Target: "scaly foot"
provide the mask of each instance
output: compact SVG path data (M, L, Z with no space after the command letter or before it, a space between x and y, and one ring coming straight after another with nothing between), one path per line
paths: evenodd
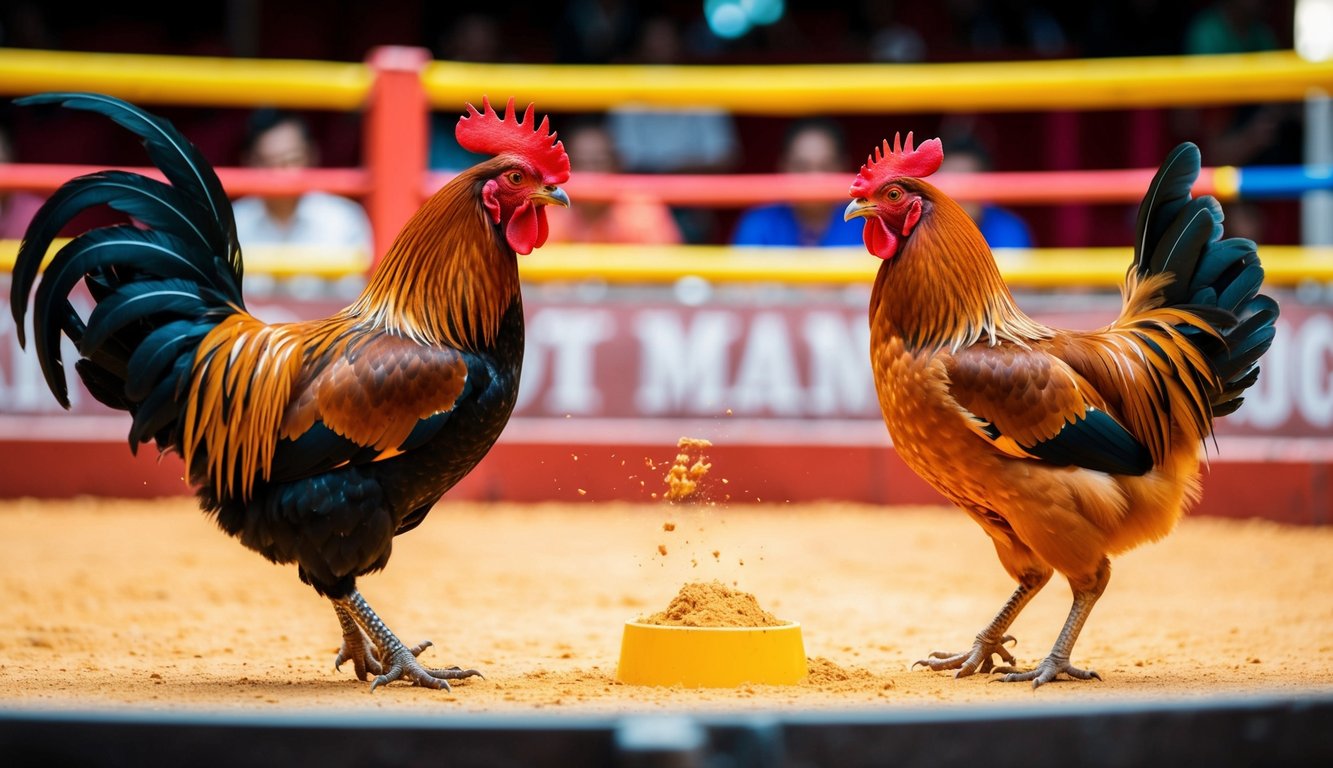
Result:
M350 633L345 627L342 644L335 658L335 670L340 670L343 662L352 661L355 675L359 680L366 681L370 675L380 675L383 670L374 645L359 627L354 626Z
M335 659L335 669L346 661L352 661L358 679L366 680L369 675L374 675L370 688L372 692L381 685L401 679L419 686L440 690L451 690L448 681L482 675L475 669L464 670L456 666L443 669L426 668L417 661L417 657L426 649L433 645L429 640L412 647L405 646L374 612L358 591L354 590L345 598L331 598L343 632L343 643Z
M1003 645L1007 643L1016 643L1015 638L1009 635L1004 635L997 639L978 635L971 651L956 654L940 651L931 652L928 658L916 661L912 666L923 665L934 671L954 669L958 670L955 677L960 678L968 676L976 672L989 673L995 668L992 656L997 655L1007 664L1015 664L1015 658Z
M400 644L396 650L388 654L386 670L372 681L370 688L372 692L381 685L401 679L411 682L415 685L440 690L452 690L447 680L455 680L480 675L479 671L472 669L464 670L457 666L442 669L428 668L420 664L417 659L421 651L430 645L429 641L417 647L409 649Z
M1045 658L1035 669L1027 671L1020 671L1011 667L1000 668L995 671L1008 673L997 679L1001 682L1013 682L1032 681L1034 689L1046 683L1054 681L1062 673L1079 680L1102 679L1099 674L1092 670L1083 670L1072 666L1067 658L1063 658L1052 655Z
M384 673L384 668L379 650L360 628L356 627L353 632L344 634L343 642L335 658L335 670L340 670L343 663L351 660L356 678L365 682L371 675L378 676ZM413 656L418 656L425 650L433 645L431 641L426 640L410 649Z

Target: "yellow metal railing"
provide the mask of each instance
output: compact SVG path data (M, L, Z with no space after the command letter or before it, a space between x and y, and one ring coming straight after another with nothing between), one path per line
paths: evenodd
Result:
M1333 86L1333 62L1311 63L1288 51L1233 55L939 64L867 64L747 66L517 65L435 62L426 66L422 78L433 105L450 108L483 95L514 94L521 100L535 100L547 110L597 110L624 103L665 107L712 106L738 113L781 115L804 114L1007 111L1183 106L1302 100L1311 86Z
M0 94L23 95L47 91L99 91L138 103L251 108L264 103L296 108L314 108L351 111L362 107L373 81L373 71L365 64L299 60L81 53L18 49L0 49Z
M1290 50L1243 54L975 63L791 65L765 66L517 65L432 61L423 68L422 81L432 106L452 110L484 94L537 101L544 111L600 110L625 103L668 107L711 106L739 113L785 115L808 113L858 114L928 111L1008 111L1188 106L1302 100L1312 88L1333 88L1333 61L1318 63L1303 60ZM374 77L367 64L295 60L82 53L0 48L0 94L17 95L49 90L96 90L143 103L250 107L263 102L295 107L353 110L363 107Z
M535 283L595 280L617 285L670 283L685 277L697 277L716 283L771 282L792 285L869 285L880 262L860 248L741 248L724 246L587 245L549 244L518 261L523 280ZM1011 285L1038 288L1069 286L1107 287L1120 285L1131 257L1130 248L1051 248L1047 249L1000 249L995 253L1002 273ZM365 273L369 255L359 250L256 245L245 250L246 271L280 278L304 275L333 279ZM1291 287L1306 281L1333 282L1333 247L1265 246L1260 249L1268 285ZM12 268L19 241L0 239L0 273L8 273ZM52 254L64 241L56 242Z
M520 272L526 280L537 282L596 279L614 284L661 283L692 275L718 283L767 281L793 285L836 284L869 284L881 262L861 248L737 248L726 246L669 246L549 245L520 260ZM1001 272L1010 284L1036 288L1068 286L1118 286L1123 279L1133 253L1127 248L1100 248L1001 249L995 253ZM1333 249L1290 246L1268 246L1260 249L1268 285L1294 286L1308 280L1333 282Z

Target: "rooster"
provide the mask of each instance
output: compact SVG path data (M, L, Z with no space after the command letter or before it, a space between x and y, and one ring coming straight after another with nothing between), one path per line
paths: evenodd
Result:
M1240 407L1243 392L1257 380L1259 359L1272 342L1279 306L1258 291L1264 275L1253 241L1222 237L1222 209L1213 197L1190 197L1202 161L1197 147L1187 141L1170 152L1149 187L1138 212L1134 255L1122 287L1123 305L1118 319L1101 330L1081 331L1048 327L1023 314L1006 285L984 238L959 204L922 179L939 169L944 153L938 138L915 147L909 132L905 146L898 139L875 150L853 182L845 218L864 217L863 236L868 251L881 260L869 307L872 370L883 417L898 454L917 474L972 517L991 538L1001 563L1019 586L968 651L933 653L915 664L965 677L979 671L1041 686L1063 674L1075 679L1100 679L1096 672L1071 665L1072 648L1111 575L1109 557L1166 535L1201 494L1200 462L1215 419ZM1069 581L1073 605L1049 655L1031 670L1017 670L1006 630L1056 570Z
M419 525L436 502L480 461L503 431L515 403L525 342L517 260L547 239L546 205L568 206L569 161L545 118L536 126L532 105L517 119L512 98L502 119L485 98L481 111L469 104L455 131L463 148L493 157L462 172L437 191L403 227L356 302L326 319L270 325L246 312L242 294L242 258L229 201L210 164L170 123L124 101L96 93L46 93L17 100L22 105L53 104L100 114L137 135L168 183L134 173L108 170L72 179L54 193L30 224L15 263L10 298L21 344L33 281L42 273L33 304L33 340L48 385L59 403L70 407L59 338L66 334L78 348L77 374L97 401L130 413L129 449L148 442L182 456L203 510L226 532L275 563L296 563L301 580L331 601L343 634L335 668L350 660L360 681L375 676L369 689L397 680L448 691L449 681L479 675L475 669L428 669L416 659L430 641L408 648L379 618L357 589L357 577L386 567L395 537ZM133 223L94 228L75 237L41 270L51 241L74 216L98 204L130 216ZM70 291L82 279L96 304L85 319L69 302Z

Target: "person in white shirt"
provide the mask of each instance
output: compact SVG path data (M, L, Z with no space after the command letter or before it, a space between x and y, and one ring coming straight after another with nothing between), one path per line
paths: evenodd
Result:
M355 200L318 191L311 191L298 196L259 197L249 196L236 200L234 206L238 234L242 247L248 244L284 244L349 246L369 249L371 245L371 224L363 206ZM318 162L318 150L311 137L307 123L298 114L272 109L261 109L252 114L242 161L250 167L275 169L315 167Z
M320 248L353 249L367 264L371 263L372 236L371 219L359 201L326 192L312 191L297 195L270 196L251 195L232 202L236 218L236 235L243 249L273 245L300 245L285 257L299 259L320 253ZM312 168L319 164L319 150L312 138L308 123L298 114L265 107L252 113L247 129L241 162L253 168ZM315 299L331 295L347 298L357 295L365 283L364 272L331 281L311 275L297 275L277 282L271 276L249 271L247 275L247 289L257 296L279 289L298 299ZM324 309L306 308L316 316Z

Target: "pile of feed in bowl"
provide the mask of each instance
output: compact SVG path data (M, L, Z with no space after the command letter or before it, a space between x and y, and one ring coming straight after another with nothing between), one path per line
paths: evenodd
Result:
M679 592L666 609L640 619L640 623L655 625L694 627L768 627L783 626L791 623L780 619L762 608L753 594L730 588L715 579L711 582L690 582L683 585Z

